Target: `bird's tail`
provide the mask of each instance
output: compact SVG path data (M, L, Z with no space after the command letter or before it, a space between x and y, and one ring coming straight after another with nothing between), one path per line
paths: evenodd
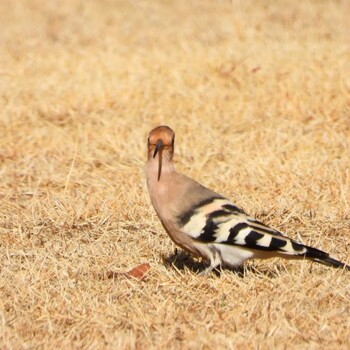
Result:
M330 257L329 254L325 252L312 247L307 246L303 246L306 248L306 252L304 255L306 258L317 262L322 264L336 268L341 268L350 271L350 266L342 262L337 260Z

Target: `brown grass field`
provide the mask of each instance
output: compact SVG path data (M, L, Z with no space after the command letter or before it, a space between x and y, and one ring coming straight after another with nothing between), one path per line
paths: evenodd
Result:
M350 1L204 1L20 0L1 0L0 9L0 349L350 349L350 273L306 261L269 260L247 262L243 276L225 268L220 274L196 275L200 261L175 253L175 247L164 231L150 203L143 172L148 132L160 123L171 126L176 132L175 167L210 188L229 197L246 211L299 241L330 252L333 257L350 264ZM151 266L144 281L119 276L107 278L108 271L125 272L144 262Z

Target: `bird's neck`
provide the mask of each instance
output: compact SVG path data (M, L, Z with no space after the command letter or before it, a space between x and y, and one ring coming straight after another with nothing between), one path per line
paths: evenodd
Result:
M149 191L151 200L154 207L158 215L167 216L167 206L166 204L172 189L172 177L176 172L174 167L172 161L163 155L162 163L162 167L159 179L158 178L159 160L157 155L154 159L153 157L148 159L145 170L146 174L147 184Z
M147 163L146 168L147 181L150 182L150 181L155 183L155 185L158 183L163 183L166 177L175 172L175 168L172 161L167 155L163 155L161 165L161 170L159 179L158 180L159 172L159 163L158 154L155 158L151 157L149 158Z

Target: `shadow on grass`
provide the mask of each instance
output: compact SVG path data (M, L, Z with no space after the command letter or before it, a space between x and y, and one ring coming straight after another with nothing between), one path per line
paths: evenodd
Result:
M209 266L207 262L195 260L191 255L181 250L176 249L173 253L169 255L163 255L162 258L164 265L168 267L174 267L179 270L183 270L187 269L195 273L199 274L205 270ZM246 274L251 274L263 276L270 278L274 278L278 277L282 273L286 272L285 266L281 265L277 265L275 269L273 270L266 268L257 268L251 265L243 265L235 268L227 266L223 266L213 270L213 271L209 273L215 273L215 275L220 276L222 271L229 271L235 273L239 277L244 278Z

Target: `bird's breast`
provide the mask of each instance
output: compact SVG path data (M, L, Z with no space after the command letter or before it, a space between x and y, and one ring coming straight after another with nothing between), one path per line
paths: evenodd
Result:
M168 185L161 179L158 181L153 179L149 179L148 183L148 187L151 201L159 217L165 219L168 209L172 202L171 192Z

